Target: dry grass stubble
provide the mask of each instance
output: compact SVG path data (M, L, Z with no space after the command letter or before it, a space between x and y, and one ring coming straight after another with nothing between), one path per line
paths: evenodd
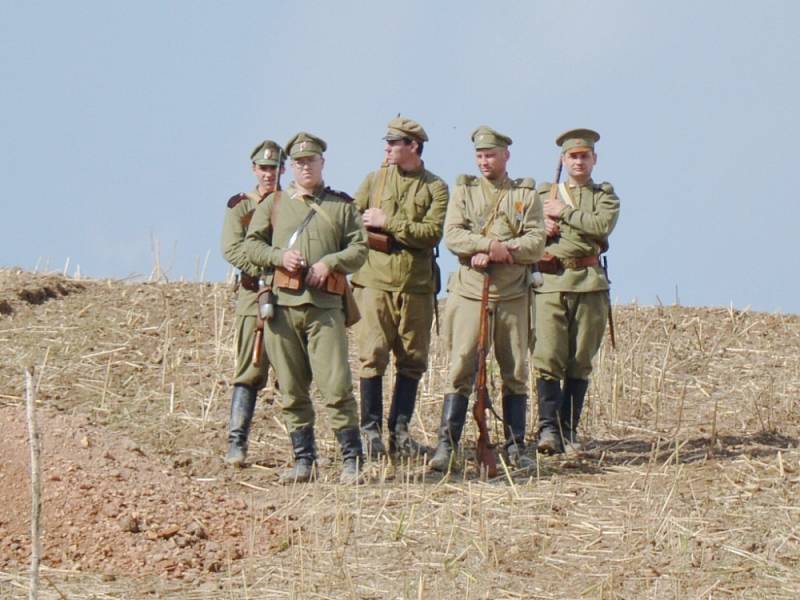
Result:
M136 579L136 573L120 573L113 583L84 574L44 569L42 587L53 597L106 598L154 597L151 592L178 598L452 598L795 598L800 588L800 490L798 317L721 309L617 306L618 350L601 349L589 397L583 434L593 440L582 460L540 459L532 473L504 473L494 481L482 482L471 467L442 479L418 465L372 465L373 484L349 490L334 484L339 464L325 413L318 420L320 452L324 459L319 483L284 488L276 484L277 474L289 459L289 443L276 405L260 403L250 452L257 465L237 473L223 468L222 462L233 351L231 295L225 286L202 284L128 284L84 280L85 290L34 307L20 306L0 323L1 403L21 407L23 367L36 365L41 409L87 415L96 426L124 432L167 467L208 483L211 494L221 491L246 498L253 527L269 519L285 523L266 548L253 541L240 571L204 576L195 581ZM446 366L441 338L435 341L430 369L422 383L414 435L433 445ZM9 569L0 578L0 596L21 597L26 573ZM465 435L468 449L475 440L471 424Z

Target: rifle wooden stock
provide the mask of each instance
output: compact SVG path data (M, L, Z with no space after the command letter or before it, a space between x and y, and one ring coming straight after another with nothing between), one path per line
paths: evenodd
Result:
M485 467L488 477L495 477L497 473L497 466L496 459L490 439L486 418L486 412L491 404L487 387L487 375L486 360L488 352L489 316L489 294L490 278L487 272L484 277L480 309L480 323L477 353L477 370L475 388L476 397L473 407L473 416L479 431L476 450L476 457L479 467Z
M251 359L252 366L257 367L259 366L261 358L263 345L263 328L257 328L256 333Z

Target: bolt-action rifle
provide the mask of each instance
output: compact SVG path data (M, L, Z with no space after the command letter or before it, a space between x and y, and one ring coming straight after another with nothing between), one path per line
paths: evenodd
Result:
M484 276L480 308L480 322L477 355L477 370L475 386L476 399L473 405L473 416L479 431L476 450L476 458L480 468L485 467L488 477L495 477L497 473L497 466L495 454L491 443L487 424L486 413L491 407L491 400L489 396L487 385L487 368L486 363L488 351L489 321L489 295L490 277L488 271Z

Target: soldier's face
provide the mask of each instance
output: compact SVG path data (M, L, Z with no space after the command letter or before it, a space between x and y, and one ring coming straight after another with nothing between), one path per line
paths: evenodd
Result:
M324 164L324 159L318 155L299 158L292 161L293 174L296 182L302 186L309 189L317 186L322 180L322 172Z
M489 149L482 149L476 150L476 163L482 175L491 180L497 179L503 176L506 172L506 166L511 154L507 149L499 148L491 148Z
M275 191L279 177L285 170L283 166L279 168L275 166L253 164L252 168L262 193L270 193Z
M414 142L409 142L405 140L387 140L384 150L386 163L390 165L397 165L401 167L415 161L417 144Z
M575 151L568 151L562 157L562 163L567 170L568 175L574 179L584 180L590 177L597 160L596 154L590 150L579 150Z

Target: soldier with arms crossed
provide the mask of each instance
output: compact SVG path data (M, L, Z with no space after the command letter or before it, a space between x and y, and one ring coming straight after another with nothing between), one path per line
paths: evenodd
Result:
M362 451L357 412L349 363L342 290L347 284L345 276L361 267L368 253L366 234L357 208L350 197L325 186L322 176L326 143L316 136L301 131L287 143L286 150L292 160L293 181L285 191L272 194L256 210L245 241L247 257L257 266L275 269L271 284L276 297L273 317L266 321L267 350L276 373L281 392L282 407L293 449L294 466L280 476L283 483L312 479L316 457L314 434L315 414L310 395L310 386L313 378L330 413L331 424L341 448L344 464L340 479L341 483L355 483L361 479L360 466Z
M598 256L608 248L608 238L617 221L620 203L610 183L594 183L591 176L598 157L593 149L600 136L597 132L587 129L576 129L565 132L557 138L556 144L561 147L561 161L567 172L567 182L558 185L557 193L553 194L550 183L541 185L538 194L545 199L544 208L546 219L547 242L543 259L539 264L544 284L535 289L535 324L536 338L533 353L539 403L539 432L538 451L549 454L580 450L577 444L577 430L592 369L592 361L602 341L609 307L608 284Z
M258 359L257 365L253 365L252 357L256 334L258 280L261 269L248 259L244 251L244 242L247 229L257 205L279 187L280 176L284 171L285 154L282 148L272 140L265 140L251 152L252 169L257 181L257 186L252 192L236 194L227 202L221 241L222 254L229 263L240 270L235 324L237 345L235 378L231 404L228 441L229 447L224 461L240 467L245 461L248 447L248 439L258 391L266 385L269 362L264 351Z
M426 371L438 273L434 273L434 249L441 239L449 191L444 181L426 169L421 157L424 143L429 139L421 125L408 118L398 117L389 121L386 136L385 161L381 168L367 175L354 197L369 233L370 249L366 263L352 278L362 318L356 328L360 367L361 427L369 455L378 457L386 452L382 439L383 419L382 377L393 353L395 357L396 375L388 420L390 455L415 456L428 451L411 438L408 429L415 406L419 380Z
M528 393L528 364L530 325L530 266L541 257L545 241L542 207L531 178L510 179L506 171L512 139L486 126L481 126L472 135L480 177L463 175L458 178L445 218L445 244L459 258L460 268L451 277L448 287L446 323L449 334L450 361L436 451L430 462L432 469L447 471L462 433L476 374L476 361L480 322L480 300L485 276L489 278L490 340L500 369L507 458L513 466L528 467L532 461L523 454Z

